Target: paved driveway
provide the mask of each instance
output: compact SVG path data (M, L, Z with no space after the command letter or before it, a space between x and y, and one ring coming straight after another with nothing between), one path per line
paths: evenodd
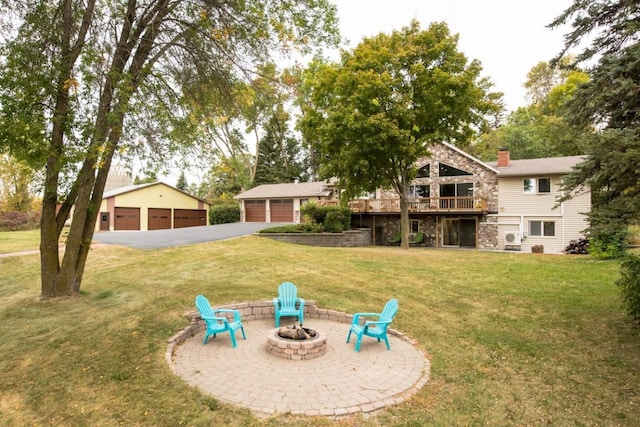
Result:
M103 243L121 245L146 250L188 245L232 238L252 234L262 229L282 225L278 223L231 223L226 224L148 231L129 231L99 232L94 234L93 240Z

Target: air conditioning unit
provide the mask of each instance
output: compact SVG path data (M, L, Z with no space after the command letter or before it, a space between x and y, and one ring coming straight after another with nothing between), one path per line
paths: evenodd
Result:
M522 240L522 236L521 236L520 232L506 232L505 235L505 245L509 246L516 245L520 245Z

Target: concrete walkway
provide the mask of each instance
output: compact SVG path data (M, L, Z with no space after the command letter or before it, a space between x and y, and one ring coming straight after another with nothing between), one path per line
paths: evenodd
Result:
M267 416L284 413L312 416L340 417L358 413L369 413L406 400L428 382L430 369L429 362L409 340L401 336L389 335L391 351L387 350L384 343L364 336L360 352L354 352L355 339L353 335L349 344L345 342L350 324L321 319L306 319L304 326L327 333L327 353L317 358L308 360L285 360L267 353L266 348L267 336L274 328L273 319L244 321L247 340L243 341L240 330L236 335L239 344L233 350L228 333L222 334L203 345L204 333L200 332L174 349L171 369L190 384L221 401L248 408L257 416Z

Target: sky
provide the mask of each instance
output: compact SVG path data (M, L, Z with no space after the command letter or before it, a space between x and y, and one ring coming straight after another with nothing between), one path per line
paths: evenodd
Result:
M512 0L333 0L337 7L342 37L350 41L350 48L355 47L363 38L400 29L408 25L413 18L417 20L425 31L431 22L446 21L452 34L459 34L458 48L468 59L480 60L484 71L482 75L490 78L496 90L504 93L504 99L507 110L512 111L518 107L527 105L526 92L523 85L531 68L541 61L550 61L563 47L563 35L568 31L567 27L551 30L545 26L572 4L572 0L540 0L534 1Z

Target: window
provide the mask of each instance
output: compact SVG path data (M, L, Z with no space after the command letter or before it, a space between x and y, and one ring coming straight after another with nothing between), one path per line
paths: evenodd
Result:
M472 175L472 173L453 167L443 163L439 163L439 176L443 177L448 176L463 176Z
M523 181L523 193L528 194L547 193L551 192L551 178L525 178Z
M538 236L555 237L555 222L551 221L529 221L529 236Z
M419 220L410 220L410 232L411 234L415 234L419 232Z
M418 170L416 178L429 178L430 176L430 164L428 164L422 167Z
M411 185L407 194L408 197L413 197L426 198L430 197L430 186L428 185Z

